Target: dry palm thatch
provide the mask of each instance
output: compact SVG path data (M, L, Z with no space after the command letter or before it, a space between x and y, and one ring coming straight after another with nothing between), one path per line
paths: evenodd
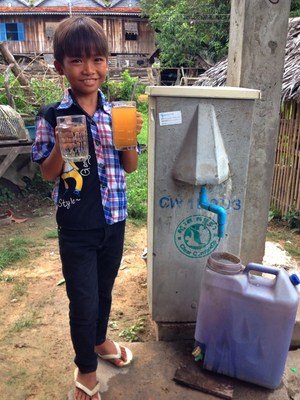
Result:
M282 102L288 100L295 100L297 103L300 102L300 17L290 19L287 40L285 56L284 70L282 86Z
M286 48L282 88L282 102L294 100L298 103L300 103L300 17L299 17L289 19L289 24ZM194 83L194 86L222 86L226 85L227 71L227 66L228 64L227 59L216 64L199 77L199 80Z
M221 61L216 64L200 76L199 75L199 80L195 82L193 86L224 86L226 85L227 73L227 68L228 64L227 59L222 61Z

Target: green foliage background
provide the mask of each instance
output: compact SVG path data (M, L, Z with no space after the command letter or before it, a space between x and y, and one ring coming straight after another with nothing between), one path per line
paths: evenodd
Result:
M182 66L187 67L197 67L199 56L210 63L213 63L226 56L227 52L229 36L230 10L230 0L140 0L145 13L156 32L157 47L161 50L160 59L163 66L176 67Z
M300 16L300 1L298 0L292 0L291 3L290 13L290 17L296 17Z
M160 59L162 67L198 67L199 56L208 62L212 64L226 57L228 52L231 0L139 0L144 10L144 15L148 17L150 22L156 33L156 43L157 47L160 51ZM290 17L300 16L300 0L291 0Z

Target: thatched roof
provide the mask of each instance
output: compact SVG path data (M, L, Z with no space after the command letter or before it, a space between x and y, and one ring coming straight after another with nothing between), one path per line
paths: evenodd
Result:
M294 100L300 103L300 17L299 17L289 19L289 24L286 48L282 88L282 101L289 100ZM195 82L194 86L222 86L226 85L227 71L227 66L228 64L227 59L216 64L200 76L198 81Z
M193 86L225 86L227 77L227 68L228 64L227 59L222 61L221 61L216 64L212 67L210 68L204 73L199 76L199 80L195 82Z

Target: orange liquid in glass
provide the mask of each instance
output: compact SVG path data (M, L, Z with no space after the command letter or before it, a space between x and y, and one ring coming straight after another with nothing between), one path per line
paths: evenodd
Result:
M112 118L113 140L114 144L116 148L128 147L132 146L136 146L137 142L136 129L136 108L128 106L122 106L118 107L112 107Z

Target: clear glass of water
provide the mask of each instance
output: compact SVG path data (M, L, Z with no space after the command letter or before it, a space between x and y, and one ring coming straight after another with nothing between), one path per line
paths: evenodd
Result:
M59 141L62 158L66 161L71 162L75 162L84 161L89 157L88 141L86 121L85 115L72 115L66 116L57 117L57 121Z

